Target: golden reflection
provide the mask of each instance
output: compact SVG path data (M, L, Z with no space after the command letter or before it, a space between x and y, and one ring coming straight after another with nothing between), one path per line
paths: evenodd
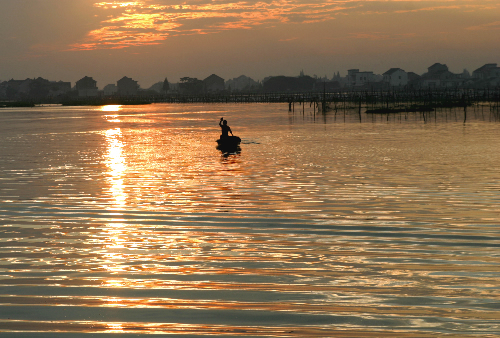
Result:
M106 323L106 324L108 327L106 331L106 332L111 333L121 333L125 332L123 325L120 323Z
M123 154L123 144L120 138L122 133L120 128L106 130L106 139L108 147L108 152L106 156L106 164L109 169L109 173L110 177L108 179L111 185L110 190L114 201L115 207L119 208L125 205L127 197L124 188L124 179L126 168L126 163Z
M106 105L101 107L101 111L108 112L116 112L120 111L122 106L120 105Z
M123 135L120 128L109 129L105 132L107 148L106 160L106 164L108 168L108 180L110 185L109 190L111 196L112 210L118 210L109 214L111 216L121 216L120 210L126 205L127 199L127 194L125 190L124 180L126 175L127 167L124 151ZM103 245L104 251L102 255L103 261L101 267L112 274L123 272L127 269L125 267L126 257L125 252L128 240L129 240L125 223L125 219L118 219L114 218L113 222L109 222L104 234ZM122 283L113 279L109 279L104 283L110 287L120 287ZM102 107L102 111L118 111L121 106L115 105ZM110 332L120 332L120 328L115 328ZM113 120L107 120L111 122L116 122Z

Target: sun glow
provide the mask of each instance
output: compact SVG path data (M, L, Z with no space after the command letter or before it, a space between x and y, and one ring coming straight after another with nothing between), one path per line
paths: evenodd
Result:
M120 111L120 110L122 106L120 105L106 105L101 107L101 111L108 112L116 112Z

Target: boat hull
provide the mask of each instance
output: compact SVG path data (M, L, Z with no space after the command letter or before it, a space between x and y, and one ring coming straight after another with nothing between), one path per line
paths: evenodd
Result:
M241 139L239 137L235 136L230 136L222 138L221 138L216 141L218 144L219 145L234 145L236 146L240 144L241 143Z
M241 144L241 140L239 137L235 136L230 136L222 138L221 138L216 141L217 143L217 148L223 150L228 150L235 149L239 148L240 142Z

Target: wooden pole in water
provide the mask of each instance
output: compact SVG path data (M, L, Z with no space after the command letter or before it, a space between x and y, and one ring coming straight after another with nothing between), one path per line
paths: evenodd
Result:
M359 108L358 110L360 124L362 122L361 111L361 101L362 99L360 95L359 100Z
M466 123L467 115L467 106L468 105L464 104L464 119L463 123L465 124Z

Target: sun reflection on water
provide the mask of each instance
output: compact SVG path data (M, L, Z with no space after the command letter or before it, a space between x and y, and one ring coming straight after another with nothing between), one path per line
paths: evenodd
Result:
M120 323L107 323L108 329L106 332L111 333L121 333L125 332L122 324Z
M125 159L123 155L123 150L124 144L120 139L123 133L119 127L114 129L110 129L105 132L108 149L106 156L106 164L109 169L109 176L108 180L111 185L110 190L113 198L113 202L116 208L122 208L126 203L127 197L124 188L124 179L126 168L127 168Z
M116 112L120 111L120 110L122 106L120 105L106 105L101 107L101 111L108 112Z
M124 287L124 282L120 279L112 276L126 271L125 263L127 259L126 251L129 240L128 230L126 227L126 220L122 218L123 213L121 212L126 205L128 196L125 190L125 181L127 170L127 164L124 152L123 131L119 128L105 130L107 151L105 158L105 162L108 169L107 178L109 183L110 203L108 207L108 211L111 218L107 225L103 230L98 239L103 248L100 268L110 273L110 277L103 281L103 285L112 288L117 288ZM118 111L121 106L103 106L102 111ZM109 327L109 332L122 332L120 324L116 326ZM113 306L119 306L119 301L112 300ZM108 122L117 122L114 120L110 120L108 115Z

